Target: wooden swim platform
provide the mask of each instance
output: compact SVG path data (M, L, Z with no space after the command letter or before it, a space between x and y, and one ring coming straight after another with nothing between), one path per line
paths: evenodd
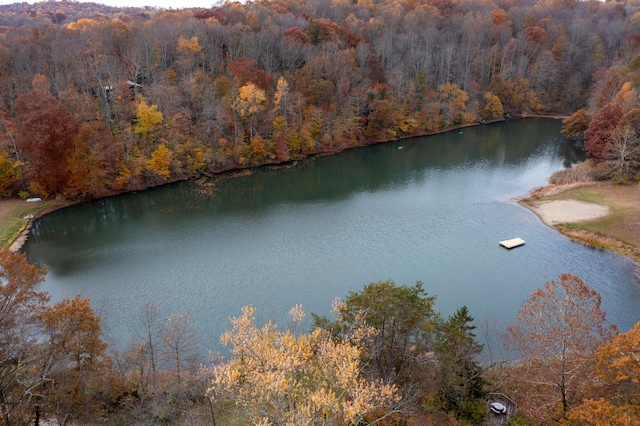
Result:
M511 249L525 244L525 241L520 238L515 238L513 239L506 240L498 242L500 245L508 249Z

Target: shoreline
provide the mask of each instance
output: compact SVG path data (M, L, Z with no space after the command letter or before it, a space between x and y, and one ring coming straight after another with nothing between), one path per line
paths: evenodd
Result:
M16 237L6 248L12 252L19 252L29 237L34 221L52 212L82 203L82 201L66 201L64 202L57 202L53 205L47 206L39 210L30 217L26 218L24 225Z
M593 220L602 218L610 214L610 208L604 205L572 199L566 200L534 201L525 202L521 200L519 203L534 213L546 225L553 228L564 223L573 223Z
M484 122L478 122L470 123L436 131L402 137L396 139L385 141L379 141L364 145L348 147L332 151L322 152L300 158L288 160L284 162L274 163L267 163L255 166L228 169L207 173L205 176L209 178L219 176L249 173L254 169L262 167L286 167L297 164L302 161L309 161L321 157L337 154L346 150L360 148L380 144L397 142L413 138L436 135L471 127L481 126L513 120L532 118L565 119L567 115L555 114L537 114L527 115L523 114L506 118L497 119ZM120 193L110 194L100 197L87 200L69 200L63 201L47 200L43 202L49 203L53 202L54 205L45 207L33 214L33 216L25 219L25 223L15 239L4 247L14 252L20 251L27 240L30 234L34 221L55 211L86 202L93 201L130 192L135 192L143 190L187 180L195 180L202 176L194 176L186 178L180 178L172 180L147 188L128 191Z
M589 183L585 182L565 185L556 185L552 184L532 190L529 197L522 198L517 200L518 204L535 214L542 223L564 235L573 241L600 250L607 250L623 256L640 267L640 248L623 242L613 237L582 229L577 229L571 225L592 221L605 218L613 214L612 209L607 205L584 201L572 198L566 199L539 200L540 197L548 197L558 195L570 189L594 186L599 186L598 182Z

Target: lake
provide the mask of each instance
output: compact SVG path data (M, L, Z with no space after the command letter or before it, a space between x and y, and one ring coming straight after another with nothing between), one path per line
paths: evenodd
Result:
M223 175L210 180L190 181L100 200L57 211L37 221L23 250L31 261L49 265L49 273L40 288L51 293L53 301L79 294L92 299L92 305L103 317L107 338L122 343L138 332L141 307L150 300L166 318L170 313L189 312L194 319L204 348L219 350L218 336L229 327L229 316L238 316L243 305L255 304L260 322L271 318L284 325L290 308L299 303L305 311L328 316L332 300L360 290L368 282L392 279L397 283L411 285L420 280L429 294L437 295L436 306L445 317L465 304L476 320L487 317L512 322L522 302L537 288L564 273L576 274L602 295L603 307L611 321L627 332L640 317L640 286L632 263L622 257L575 243L543 224L535 215L515 202L535 187L546 185L546 179L555 171L582 159L581 150L560 136L561 121L549 119L523 119L356 149L282 168L262 168L240 176ZM517 237L524 239L526 244L511 251L500 247L498 241Z

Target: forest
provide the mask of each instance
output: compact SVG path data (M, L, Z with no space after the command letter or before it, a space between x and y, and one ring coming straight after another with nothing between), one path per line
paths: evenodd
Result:
M351 148L465 126L535 115L566 115L562 134L582 141L599 177L622 183L640 177L640 2L549 0L266 0L245 3L229 2L207 9L118 8L68 1L0 5L0 197L34 197L85 200L216 173L269 164L294 162ZM190 315L177 313L163 317L152 304L140 307L140 331L125 348L111 347L103 340L99 315L82 296L50 305L48 294L36 290L46 271L28 263L22 254L0 252L0 415L5 425L56 424L381 425L478 424L494 417L486 402L499 396L513 425L640 425L640 325L621 335L600 310L600 296L573 275L561 275L533 293L501 338L500 350L512 355L480 363L479 326L464 306L448 319L439 317L433 296L418 283L410 287L389 281L370 284L336 302L334 318L309 317L298 307L292 307L290 325L256 324L254 308L246 306L221 338L231 353L225 358L202 359Z
M385 1L284 1L228 2L210 9L121 9L89 3L49 2L0 6L0 196L89 199L228 170L293 161L359 146L439 131L448 128L534 114L570 114L581 111L567 126L567 136L583 138L592 156L615 168L615 155L603 148L619 121L633 121L637 99L636 92L640 45L638 3L628 2L429 0ZM632 174L635 165L625 160L621 172Z

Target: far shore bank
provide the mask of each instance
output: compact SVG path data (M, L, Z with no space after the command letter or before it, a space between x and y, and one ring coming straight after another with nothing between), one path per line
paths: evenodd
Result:
M28 238L34 221L52 212L78 204L118 195L118 192L94 199L74 200L46 200L26 206L26 201L18 198L0 199L0 223L3 229L2 230L4 237L0 243L0 247L5 247L14 252L20 251ZM387 141L380 141L365 145L354 146L327 152L322 152L298 159L292 159L285 162L275 163L270 163L242 168L225 169L207 173L205 177L242 175L260 167L290 167L302 161L307 161L316 158L336 154L349 149L360 148L365 148L372 145L397 142L414 138L436 135L459 130L466 128L499 123L511 120L534 118L565 119L568 115L556 114L533 114L527 115L523 114L488 121L469 123L432 132L427 132ZM175 183L179 181L198 179L202 176L195 176L187 178L180 178L165 182L157 186ZM145 189L137 189L128 192L134 192Z

